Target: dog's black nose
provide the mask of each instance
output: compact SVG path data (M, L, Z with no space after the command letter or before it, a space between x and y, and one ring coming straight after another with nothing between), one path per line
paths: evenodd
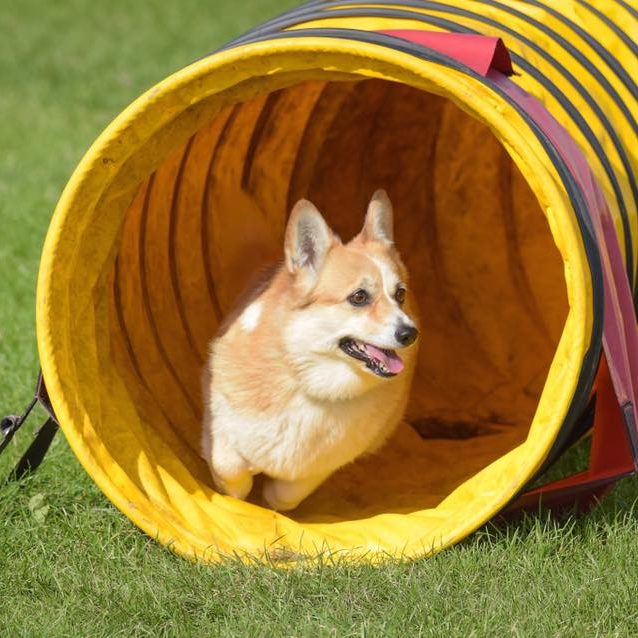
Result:
M395 337L398 342L403 346L408 346L415 342L418 336L418 330L414 326L410 326L403 324L398 327L395 333Z

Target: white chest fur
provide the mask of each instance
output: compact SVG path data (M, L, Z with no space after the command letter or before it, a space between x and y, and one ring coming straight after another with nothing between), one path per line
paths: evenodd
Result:
M364 453L376 449L394 429L403 407L402 390L389 383L387 387L354 399L335 402L318 402L299 394L286 406L284 411L271 418L237 411L221 393L213 392L211 405L212 439L224 441L224 445L231 446L249 464L251 473L263 473L276 478L291 481L314 476L327 475Z

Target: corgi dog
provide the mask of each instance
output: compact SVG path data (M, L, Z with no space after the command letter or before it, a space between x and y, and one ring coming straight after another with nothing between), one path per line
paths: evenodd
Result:
M347 245L341 242L312 203L304 199L295 205L285 232L285 259L267 282L233 313L233 317L211 343L204 392L206 402L201 455L208 461L215 486L221 493L245 500L250 493L255 475L264 474L263 500L274 510L283 511L294 509L337 469L380 447L402 420L417 356L418 330L408 285L408 274L393 241L393 209L385 191L377 191L371 199L362 231Z

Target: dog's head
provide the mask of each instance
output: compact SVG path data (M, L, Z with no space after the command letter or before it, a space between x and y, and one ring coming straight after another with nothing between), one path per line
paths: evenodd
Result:
M284 338L288 354L303 382L307 392L321 398L337 398L354 397L377 385L402 374L415 355L418 332L410 298L408 275L393 242L393 215L392 206L385 192L378 190L371 199L362 231L346 245L331 230L316 207L308 201L302 199L293 210L286 231L285 245L286 267L290 276L291 316Z

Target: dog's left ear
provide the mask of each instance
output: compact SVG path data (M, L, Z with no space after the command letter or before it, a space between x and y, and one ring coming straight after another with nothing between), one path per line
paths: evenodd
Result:
M364 241L379 241L392 243L394 241L393 224L393 208L390 200L385 190L379 190L374 193L370 202L361 236Z
M300 200L293 209L285 232L285 247L286 266L291 275L302 274L311 280L315 279L317 274L322 267L327 254L333 244L338 242L338 238L334 234L316 207L309 200Z

